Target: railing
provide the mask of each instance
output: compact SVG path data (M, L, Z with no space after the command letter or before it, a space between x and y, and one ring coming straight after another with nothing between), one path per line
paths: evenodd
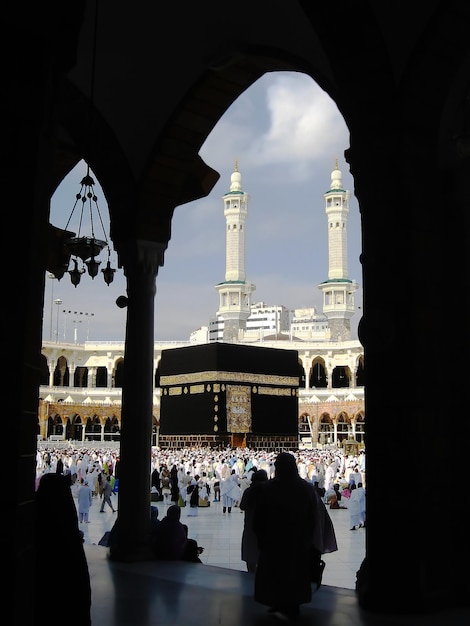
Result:
M46 440L39 439L37 443L37 449L42 450L52 448L61 450L68 449L79 449L84 448L93 449L104 448L116 450L120 449L120 441L100 441L64 440L61 435L61 440L52 439L53 435Z

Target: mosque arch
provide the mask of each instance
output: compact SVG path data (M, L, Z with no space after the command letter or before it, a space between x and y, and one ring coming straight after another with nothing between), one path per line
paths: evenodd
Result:
M364 411L360 411L353 417L354 431L354 437L360 444L365 444L365 430L366 432L365 423L365 416Z
M329 413L324 412L320 415L318 425L318 443L322 445L328 445L334 442L334 425L332 417Z
M337 436L337 440L340 445L343 440L351 438L351 420L347 413L342 411L336 415L335 419Z
M88 374L89 372L88 367L80 366L75 368L74 375L74 382L73 386L78 388L83 387L88 387Z
M89 441L101 441L102 437L102 423L100 417L96 415L92 415L87 418L85 426L85 439Z
M310 370L309 383L310 388L326 388L328 385L328 379L326 367L324 359L320 357L316 357L312 362L312 366Z
M49 385L49 376L50 378L49 370L49 366L47 358L44 354L41 354L40 359L40 384L45 386Z
M69 416L67 416L65 420L65 434L64 438L65 440L69 440L72 439L71 434L71 420Z
M69 419L70 425L70 429L69 438L73 440L81 441L83 440L84 426L85 421L81 415L77 414L73 414Z
M158 447L159 445L159 434L160 422L158 417L154 415L152 415L152 446Z
M392 32L384 27L384 23L391 22L391 29L401 17L399 12L387 15L379 2L372 8L367 4L358 5L345 3L341 6L343 23L347 24L354 15L368 36L361 39L361 47L354 46L356 33L351 36L345 28L341 37L332 37L328 25L331 20L331 10L322 3L300 3L301 11L306 20L306 27L311 35L308 39L302 31L299 42L293 42L286 27L284 36L280 30L279 48L284 47L285 55L295 60L302 53L303 43L315 46L314 53L306 54L302 64L317 75L324 89L333 94L338 107L344 114L351 132L353 149L350 154L350 159L356 175L357 188L361 195L365 234L364 265L368 288L366 320L361 329L361 336L368 350L368 383L372 391L368 396L368 416L378 418L368 424L369 436L374 448L374 468L378 470L381 454L391 449L383 436L394 418L393 407L380 407L385 392L384 370L396 371L397 357L394 348L399 338L403 345L421 350L420 361L432 356L430 350L425 344L425 337L422 330L422 311L430 305L423 290L421 305L416 303L417 299L409 298L410 313L405 320L389 318L385 309L392 299L384 294L381 281L386 281L389 286L402 279L402 286L407 294L411 294L411 281L428 259L433 267L430 249L437 250L435 264L443 276L449 276L452 281L450 288L456 288L465 279L458 267L464 267L464 237L456 228L446 240L450 247L454 242L454 257L451 265L442 254L439 258L439 238L446 233L450 218L445 216L441 218L437 210L437 204L443 205L443 193L437 191L444 181L438 180L439 168L448 169L450 175L446 182L446 195L457 179L456 174L465 172L466 164L459 165L458 161L468 155L466 120L468 109L464 104L469 99L464 97L468 75L465 65L468 54L468 44L464 29L468 27L464 3L458 1L454 3L423 3L414 9L407 8L412 19L403 19L403 29L407 34L400 43L399 53L394 48ZM200 160L193 158L198 150L184 149L184 158L176 159L173 155L178 154L179 137L198 133L198 125L203 126L201 137L207 136L206 128L215 122L219 114L207 114L207 119L195 112L203 110L211 111L211 104L217 101L217 94L225 93L222 85L216 77L226 72L226 82L238 83L236 88L241 91L251 84L251 75L256 73L258 59L253 59L253 54L261 50L249 36L250 29L256 33L256 28L246 29L247 33L240 33L239 47L226 43L216 50L217 41L206 43L203 50L195 44L196 52L203 51L199 65L196 59L187 64L186 74L176 63L172 66L168 58L169 72L181 70L180 91L163 103L163 111L175 112L175 125L165 124L165 118L162 114L162 128L149 128L154 137L162 137L162 141L158 141L159 149L142 166L120 147L114 152L120 157L110 158L118 142L114 133L107 131L113 141L106 154L103 124L94 126L93 131L87 130L84 120L90 107L74 108L75 100L70 93L73 87L72 80L62 80L67 69L77 64L78 83L83 70L79 64L81 55L76 55L72 36L76 35L80 45L88 41L79 32L80 24L70 38L70 45L62 63L45 67L38 63L43 76L51 70L51 83L58 86L53 104L44 86L44 100L38 100L41 107L46 103L45 115L51 115L51 141L45 151L49 152L57 139L67 137L67 141L57 141L58 152L67 153L67 143L71 144L70 152L82 153L105 174L104 158L109 157L108 178L114 176L119 180L127 180L123 174L124 170L131 175L121 204L117 193L113 194L118 201L113 206L116 218L122 209L136 239L142 234L145 222L152 223L152 207L164 207L153 224L151 236L153 242L166 241L163 235L169 235L171 227L171 214L178 203L194 196L198 189L203 187L209 171ZM375 581L374 573L387 569L388 575L384 582L393 581L398 573L403 573L402 563L395 555L397 546L407 547L414 566L405 573L405 583L423 583L422 587L418 584L403 584L401 589L413 589L413 601L402 590L397 604L399 609L409 601L416 606L432 597L432 585L426 580L420 580L410 572L427 571L426 557L411 555L412 547L408 542L408 536L418 536L407 527L407 536L397 529L387 546L380 546L375 539L377 533L370 533L368 566L372 588L368 592L367 604L374 606L388 606L390 584L383 584L384 592ZM379 167L387 174L386 183L399 180L403 191L412 193L417 183L427 174L433 175L436 182L436 200L425 198L431 209L421 204L423 200L415 196L414 206L399 203L406 194L391 191L387 198L383 195L381 208L384 213L392 209L394 218L390 222L390 240L396 240L401 230L405 231L407 223L411 226L407 231L410 246L406 240L403 254L393 259L394 268L389 265L394 253L386 244L378 246L379 235L376 200L383 181L380 177ZM418 406L416 413L409 416L412 427L422 422L424 416L432 410L432 400L425 400L423 395L422 404L418 404L420 392L425 392L425 385L418 365L410 363L410 376L415 382L415 390L407 392L406 400L413 406ZM39 317L38 296L34 294L35 283L39 283L39 272L33 270L34 248L29 257L26 249L24 255L29 264L28 284L34 288L31 294L31 317ZM37 368L34 350L38 349L38 337L34 337L30 348L24 350L24 382L29 377L33 382L29 385L34 388L35 380L31 373L32 368ZM30 225L28 241L33 241L34 225L42 226L41 219L46 210L39 200L32 204L26 217L33 216L38 219L24 219L23 212L20 218ZM113 228L118 234L117 240L122 244L129 241L126 235L126 219L116 220ZM448 580L439 587L441 599L450 590L453 582L456 589L461 589L461 583L451 574ZM199 80L207 73L215 74L212 98L208 89L202 89ZM113 101L104 83L97 93L101 92L103 101L96 108L106 116L106 99ZM14 180L24 175L23 161L13 160L12 175ZM427 226L422 238L420 232L422 215L436 217L433 228ZM131 191L148 191L146 199L137 208ZM181 101L178 95L185 90L188 84L193 96L180 110ZM102 148L92 153L87 147L93 140L95 131ZM412 530L419 529L419 517L411 511L407 521L413 521ZM438 444L437 435L430 429L429 439L426 443L426 451L432 444ZM38 196L49 197L44 188L39 188L39 177L30 177L38 187ZM456 219L462 219L464 209L455 202ZM174 177L170 182L165 172L169 162L173 168ZM381 520L386 530L394 530L385 515ZM449 359L456 357L457 353L448 340ZM37 136L43 131L42 118L38 113ZM74 138L83 136L81 148L75 150ZM378 487L378 473L371 471L373 487ZM43 187L54 187L53 182L45 175ZM458 409L458 400L452 398L449 410ZM364 106L363 93L368 93L371 106ZM75 91L83 94L87 92L82 83ZM151 73L145 71L150 66L144 66L141 74L147 78ZM18 120L12 116L12 121L17 123L18 128L23 121L18 114ZM230 97L221 106L228 107L234 98ZM19 452L23 453L29 442L23 437L25 441ZM38 147L38 163L42 155L39 142L35 142ZM138 189L135 180L143 180L143 186ZM425 538L430 530L421 525ZM262 33L270 43L268 29ZM426 93L433 93L433 98L422 98ZM378 162L382 150L384 164ZM32 37L35 46L41 39ZM89 33L89 21L83 31ZM142 216L139 211L142 207L147 209ZM389 563L390 568L383 568L383 562ZM34 140L34 127L30 128L31 135ZM45 159L44 168L47 175L48 166ZM32 408L26 404L24 414ZM124 127L127 121L126 116L122 115ZM428 578L438 569L435 565ZM72 117L75 124L66 125ZM155 118L160 114L160 110L155 109ZM131 119L135 111L131 110L128 115ZM130 212L134 212L139 216L134 219ZM397 162L405 162L405 167L399 166ZM274 8L271 17L276 18L276 12ZM65 106L67 96L71 106ZM166 199L167 187L172 187ZM127 169L123 166L129 156ZM136 65L143 59L135 58ZM20 327L22 319L13 328ZM411 31L417 34L413 37L409 36ZM201 138L191 140L196 144ZM419 449L423 458L425 450ZM141 156L143 150L135 150ZM159 189L152 195L151 189ZM452 264L457 269L452 273ZM122 88L124 94L130 90ZM220 27L215 18L213 23ZM260 71L266 71L267 64ZM183 46L182 58L186 51ZM407 279L406 271L412 278ZM408 460L404 452L403 460ZM374 506L374 498L369 500ZM116 114L116 126L119 118ZM145 175L139 175L144 169ZM374 494L374 488L368 493Z
M310 415L306 412L305 412L300 415L299 420L299 433L304 433L307 435L311 434L310 433L309 421Z
M350 387L351 381L351 371L349 366L338 365L334 368L332 372L332 388L345 388Z
M301 358L300 357L298 361L299 369L299 388L305 388L306 374L304 366Z
M105 421L104 428L104 441L120 441L120 422L118 418L114 415L112 416L108 416Z
M53 380L53 385L57 387L68 387L70 379L70 374L68 362L65 356L61 355L57 360L57 363L54 371Z
M312 385L312 387L326 388L328 385L328 371L326 367L325 360L319 357L314 362L310 370L311 377L314 378L316 373L320 380L318 385ZM114 387L122 387L123 370L124 364L124 359L119 359L115 364L112 378ZM300 359L299 359L300 384L301 388L305 386L305 372L301 365ZM158 366L155 372L155 386L157 387L159 383ZM333 383L332 386L348 386L343 380L343 383L336 385ZM338 378L340 379L345 377L338 374ZM331 375L333 381L334 369ZM313 79L311 75L307 74L306 75ZM264 74L262 74L255 80L257 80Z
M103 366L98 366L96 369L96 387L99 388L104 388L108 387L108 371L107 367Z
M122 388L123 382L124 360L123 358L119 358L115 364L113 378L113 387L118 388Z
M112 227L114 248L118 250L129 238L129 224L133 222L138 229L140 219L145 223L147 237L156 241L170 240L171 220L175 207L207 195L219 177L217 172L203 162L198 153L216 124L221 120L228 107L244 92L266 74L278 71L302 72L316 83L333 99L334 81L329 85L325 77L324 68L307 65L289 55L280 47L276 49L260 47L245 56L232 53L222 54L226 61L222 64L216 61L198 76L196 84L184 94L175 112L163 128L154 120L155 127L148 129L156 136L141 183L143 188L152 187L152 194L135 195L136 184L125 155L111 128L97 110L93 112L96 132L91 143L83 129L83 112L89 112L90 104L76 85L67 85L69 96L74 102L74 114L60 120L66 130L74 136L75 144L66 151L61 150L57 156L55 188L82 158L90 164L109 202L108 210ZM174 150L180 145L175 138L180 136L185 133L185 159L175 161ZM194 109L202 103L210 103L211 116L194 116ZM160 219L153 222L153 232L149 231L146 215L154 213L154 207L159 207ZM172 166L181 175L168 179L167 159L171 159ZM142 203L137 208L136 201Z
M60 436L64 435L64 424L62 418L59 414L55 414L48 418L47 433L47 437Z
M364 355L360 355L362 356L359 356L356 362L356 386L360 386L363 387L365 386L365 380L364 359Z

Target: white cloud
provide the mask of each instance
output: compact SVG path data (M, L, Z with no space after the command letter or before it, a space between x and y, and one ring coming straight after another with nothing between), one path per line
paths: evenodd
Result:
M269 86L267 90L267 107L270 112L272 121L270 131L261 138L261 154L268 163L272 160L287 162L302 158L313 160L323 157L327 146L339 135L338 131L340 127L336 107L327 94L323 91L312 81L299 80L299 76L280 76L278 80Z
M212 167L214 163L226 163L233 168L234 159L239 159L241 168L246 172L269 166L285 165L283 182L306 180L312 173L313 163L318 162L324 163L325 158L330 158L329 151L332 145L341 145L343 151L349 145L348 132L335 104L327 94L310 78L294 72L266 74L236 101L215 127L201 150L202 156Z

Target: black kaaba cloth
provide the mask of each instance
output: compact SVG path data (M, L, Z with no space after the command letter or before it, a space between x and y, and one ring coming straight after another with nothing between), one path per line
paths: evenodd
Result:
M159 380L161 389L160 418L160 431L161 435L252 433L298 435L298 405L299 367L297 351L226 343L212 343L172 349L162 351L159 369Z

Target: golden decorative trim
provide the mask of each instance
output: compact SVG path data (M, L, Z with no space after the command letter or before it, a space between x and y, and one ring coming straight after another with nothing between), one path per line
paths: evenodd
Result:
M280 396L291 396L292 394L291 389L282 388L276 387L278 388L264 387L259 387L257 392L261 395Z
M171 396L182 395L182 387L173 387L168 389L168 394Z
M229 382L249 384L265 384L281 386L295 387L299 385L299 378L294 376L286 376L237 372L217 371L212 371L198 372L183 374L178 374L160 377L160 386L165 386L191 384L212 382L216 380L222 382ZM219 391L218 385L214 383L214 391Z
M200 384L198 385L192 385L190 388L190 394L200 394L205 392L204 384Z

